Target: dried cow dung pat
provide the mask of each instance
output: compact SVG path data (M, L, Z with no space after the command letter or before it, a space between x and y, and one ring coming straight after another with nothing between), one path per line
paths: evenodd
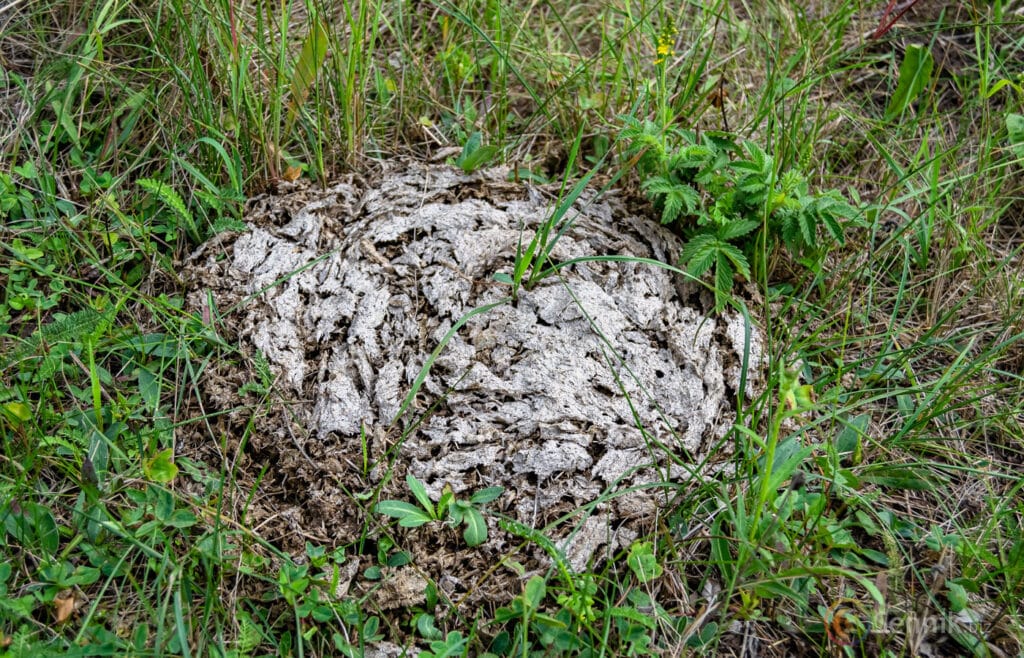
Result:
M291 463L290 487L305 479L311 502L325 500L325 480L366 487L358 468L364 463L361 427L369 428L369 461L381 460L396 443L402 427L420 423L398 447L394 469L418 476L435 498L446 482L457 494L490 486L505 486L507 494L495 504L534 528L606 493L659 479L658 469L680 479L689 475L678 459L700 460L731 424L744 348L753 383L762 361L761 332L733 314L710 318L687 304L680 275L646 263L599 261L574 264L520 292L518 299L471 318L451 339L433 365L416 402L395 431L385 433L432 350L467 311L508 297L511 288L492 279L494 272L511 273L516 252L550 216L557 201L549 192L504 182L503 171L466 175L449 168L412 165L383 175L374 186L340 184L326 190L260 199L249 218L250 230L195 255L190 265L198 293L210 289L220 310L244 299L234 322L240 342L261 354L291 399L290 412L301 432L276 442L280 469ZM621 255L674 263L682 247L676 237L653 222L628 215L615 201L584 194L564 218L572 223L553 249L553 263L588 256ZM625 528L654 514L655 495L639 490L602 505L604 522L565 551L584 565L600 543L615 544L608 527ZM313 471L314 467L331 471L331 479ZM309 459L287 455L302 450Z

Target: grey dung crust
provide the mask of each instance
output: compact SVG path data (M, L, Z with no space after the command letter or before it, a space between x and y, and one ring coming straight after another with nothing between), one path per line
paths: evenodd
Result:
M510 491L507 512L530 526L612 491L657 480L656 468L679 479L730 426L746 341L751 374L760 369L762 344L759 329L746 327L738 314L711 319L686 303L701 296L694 286L662 268L629 262L594 262L570 266L509 302L469 320L441 352L412 408L395 427L422 421L399 446L396 465L424 480L435 496L446 482L457 492L499 484ZM377 431L390 425L430 352L465 313L508 296L510 288L491 279L494 272L511 273L516 249L551 212L558 201L547 191L505 182L502 171L467 175L446 167L413 165L383 175L375 185L339 184L327 190L262 200L253 210L249 230L237 237L218 263L212 247L193 256L191 266L218 297L219 308L247 298L236 319L240 340L264 354L291 399L306 447L327 439L359 448L361 426ZM640 256L674 264L682 247L675 236L650 221L627 215L618 203L585 195L568 214L574 223L555 248L555 260L610 254ZM565 546L574 567L582 567L601 543L623 543L606 535L625 518L644 519L655 511L654 497L636 490L600 507ZM383 457L385 446L376 445L374 458Z

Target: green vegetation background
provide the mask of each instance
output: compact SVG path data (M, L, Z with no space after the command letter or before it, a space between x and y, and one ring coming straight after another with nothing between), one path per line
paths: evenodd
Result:
M730 653L752 640L767 654L917 655L925 644L953 655L1016 655L1022 648L1023 547L1021 246L1024 242L1024 10L1019 2L602 2L264 2L156 0L149 2L14 2L0 6L0 281L0 655L357 655L384 639L421 655L662 655ZM356 545L308 544L304 555L285 554L245 520L263 473L239 473L232 462L201 464L177 455L175 437L188 430L224 446L203 409L200 383L211 364L245 359L220 333L215 313L186 310L179 264L204 239L243 227L245 198L299 177L319 182L385 158L445 155L466 170L505 162L524 180L562 183L565 200L586 184L616 186L647 201L651 220L669 222L688 242L676 265L713 288L718 309L733 303L734 280L752 280L764 301L749 310L770 333L771 374L766 393L743 410L728 441L735 467L715 480L663 483L674 502L624 556L575 574L543 532L502 520L501 531L547 550L556 568L526 579L511 604L465 611L428 583L422 607L394 612L375 610L371 597L337 593L346 565L361 559L363 578L382 581L410 560L404 546L433 524L462 523L473 546L494 490L471 499L431 501L416 483L406 501L379 501L380 490L352 492L366 510L365 535ZM508 283L514 291L549 273L542 234ZM244 392L256 395L252 415L274 400L273 376L258 362Z

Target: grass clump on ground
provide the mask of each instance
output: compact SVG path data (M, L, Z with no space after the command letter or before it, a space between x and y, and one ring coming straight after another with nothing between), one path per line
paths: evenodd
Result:
M1017 655L1024 646L1022 492L1024 125L1024 9L1019 2L963 3L916 2L899 18L851 1L793 4L468 3L242 4L169 0L152 3L11 3L0 12L0 219L0 433L0 651L7 655L360 655L384 641L427 655L721 655L814 653L836 655ZM489 497L434 501L413 484L405 505L352 491L366 513L364 537L352 545L308 540L299 554L248 521L268 468L245 456L251 437L219 434L221 413L259 414L278 403L271 371L243 385L246 403L228 412L206 410L202 384L209 369L244 358L219 332L215 309L187 310L180 264L201 242L242 225L244 199L300 177L320 181L394 157L445 158L465 169L506 162L522 180L612 183L646 203L652 222L668 220L689 244L676 266L714 286L719 308L728 304L737 272L760 291L747 302L770 336L770 381L718 447L735 457L715 478L663 483L672 504L652 512L650 531L616 559L576 573L543 531L502 519L501 531L542 548L555 565L549 573L524 574L521 591L472 617L425 581L422 605L392 612L338 589L355 564L384 587L391 570L408 565L411 555L387 515L424 523L451 520L475 543ZM205 436L222 461L192 461L177 452L184 433ZM513 286L548 270L530 254Z

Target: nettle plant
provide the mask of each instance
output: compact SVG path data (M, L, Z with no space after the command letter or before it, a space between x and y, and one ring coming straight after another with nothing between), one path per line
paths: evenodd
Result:
M780 244L807 266L815 267L832 241L843 244L844 227L858 222L859 213L836 189L812 195L804 175L791 169L777 174L774 158L752 141L735 139L726 133L687 130L672 126L664 128L653 121L624 117L625 126L620 136L627 145L625 155L635 161L646 195L653 201L664 225L679 223L688 239L679 258L689 274L699 278L712 270L717 311L727 305L736 273L746 280L751 280L750 256L760 237L765 239L769 250Z

